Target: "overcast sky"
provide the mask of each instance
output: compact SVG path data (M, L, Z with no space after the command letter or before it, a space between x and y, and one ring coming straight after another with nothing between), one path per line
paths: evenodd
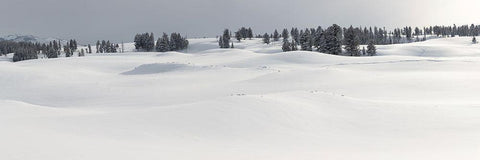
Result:
M221 33L224 28L236 29L242 26L252 27L256 34L282 28L327 26L336 23L342 26L352 25L357 26L375 25L389 28L408 25L416 26L433 25L480 23L479 0L0 0L0 35L17 34L30 34L44 37L75 38L84 43L89 43L99 39L112 40L116 42L125 41L131 41L136 33L145 32L152 32L158 35L163 32L179 32L190 37L212 37Z

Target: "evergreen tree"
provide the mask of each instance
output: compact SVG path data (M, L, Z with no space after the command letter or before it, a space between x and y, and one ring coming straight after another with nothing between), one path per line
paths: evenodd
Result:
M369 41L367 48L367 51L366 51L369 57L370 56L375 56L376 54L376 48L373 41Z
M301 50L308 51L312 51L312 42L311 33L309 29L307 29L301 34L300 38L300 42Z
M99 53L100 41L97 41L96 46L96 53ZM137 45L136 43L135 45Z
M354 28L351 26L345 31L344 36L344 41L345 49L348 55L353 56L360 56L359 47L359 39Z
M291 31L291 35L293 40L295 40L295 43L299 44L297 43L299 43L300 35L300 34L297 28L292 28Z
M248 28L247 31L247 37L251 40L252 39L254 34L253 33L252 29L250 28Z
M147 41L145 49L147 51L153 51L153 50L155 46L155 42L153 33L150 33L150 34Z
M220 46L220 48L230 48L230 39L231 39L230 35L230 31L227 29L225 29L223 34L221 38L220 39L221 42L219 42Z
M340 55L342 52L342 47L341 49L342 41L342 31L341 27L335 24L334 24L325 31L325 45L321 46L325 48L320 49L323 50L326 52L326 53L336 55Z
M282 32L283 41L286 42L284 41L288 42L289 34L288 30L286 29L285 28Z
M472 39L472 43L474 44L478 43L477 42L475 35Z
M80 57L85 56L85 52L83 48L82 48L79 53L78 56Z
M317 51L322 44L324 42L322 41L323 37L323 32L324 32L322 28L321 29L320 25L314 33L312 33L312 45L317 48Z
M88 53L91 54L92 52L91 46L92 45L88 44Z
M282 47L283 52L285 52L292 51L291 44L288 42L289 41L284 39Z
M298 49L297 45L295 41L296 40L292 40L291 45L291 50L293 51L297 51Z
M240 31L236 32L235 31L235 36L238 42L240 42L243 37L242 36Z
M274 33L273 34L273 40L275 41L279 41L280 36L277 30L275 29Z
M156 49L157 52L165 52L170 51L169 37L167 37L169 36L165 33L164 32L162 38L159 38L157 42Z
M265 33L263 37L263 42L266 44L270 44L270 37L268 33Z

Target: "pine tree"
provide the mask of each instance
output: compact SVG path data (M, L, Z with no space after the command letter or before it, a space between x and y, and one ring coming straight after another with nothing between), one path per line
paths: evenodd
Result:
M247 37L251 40L253 37L253 32L251 28L248 28L247 31Z
M164 32L162 38L159 38L157 42L156 49L157 52L166 52L170 51L169 37L167 37L169 36L165 33Z
M218 40L218 45L219 43L220 48L224 48L224 44L222 43L224 43L223 36L220 36Z
M274 41L279 41L280 36L277 30L275 28L275 32L274 30L273 36L272 36Z
M285 52L292 51L291 44L288 42L289 41L284 39L282 47L283 52Z
M223 34L221 38L220 39L221 42L219 42L220 46L220 48L230 48L230 39L231 39L230 35L230 31L227 29L225 29Z
M318 49L316 50L318 50L322 43L323 33L324 32L322 28L321 29L320 25L314 33L312 33L312 45Z
M82 48L79 53L78 56L80 57L85 56L85 52L83 48Z
M266 44L270 44L270 37L268 33L265 33L263 37L263 42Z
M146 44L146 51L153 51L153 50L155 47L155 42L153 33L150 33L150 37L149 35L148 40Z
M344 41L345 49L348 55L353 56L360 56L359 47L359 39L356 33L354 28L351 26L345 31L344 36Z
M295 43L299 43L299 36L300 36L299 32L297 28L292 28L291 33L292 39L295 40Z
M478 43L477 42L475 35L472 39L472 43L474 44Z
M312 41L311 34L309 29L306 29L301 35L300 40L301 50L308 51L312 51Z
M88 44L88 53L91 54L92 52L91 46L92 45Z
M368 56L375 56L376 54L376 48L373 41L371 41L373 40L369 41L367 48L367 52Z
M321 50L325 50L325 52L329 54L338 55L342 53L342 47L341 49L342 39L342 31L341 27L335 24L334 24L325 31L325 45L322 47L325 47Z
M240 42L243 37L242 36L240 31L236 32L235 31L235 36L238 42Z
M298 50L297 45L295 41L296 40L292 40L291 45L291 50L293 51L297 51Z
M99 53L100 41L97 41L96 46L96 53ZM136 44L135 43L135 45L136 45Z
M285 41L288 42L289 37L289 33L287 29L284 29L282 33L282 36L285 43Z

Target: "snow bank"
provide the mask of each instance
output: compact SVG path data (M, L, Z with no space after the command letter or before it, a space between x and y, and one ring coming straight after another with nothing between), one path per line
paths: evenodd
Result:
M284 53L280 52L280 43L261 44L259 38L235 43L236 49L218 49L215 39L190 39L191 48L180 52L154 53L94 54L83 57L31 60L14 63L0 60L0 127L0 159L34 159L43 160L86 159L92 160L169 159L236 159L289 160L293 159L376 160L475 159L480 153L480 111L479 105L480 77L480 45L472 45L469 38L433 39L419 43L378 46L379 57L346 57L299 51ZM125 45L132 50L132 44Z

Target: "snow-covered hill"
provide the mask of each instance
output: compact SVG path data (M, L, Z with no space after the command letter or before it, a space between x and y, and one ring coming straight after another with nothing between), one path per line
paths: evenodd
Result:
M17 160L31 159L42 160L86 159L91 160L155 160L159 159L180 160L243 160L247 159L260 160L427 160L469 160L479 158L480 148L480 44L471 44L471 38L449 38L409 44L378 46L379 57L347 57L327 55L314 52L281 52L280 42L269 45L260 44L260 40L249 40L234 44L237 49L218 49L216 39L191 39L189 49L181 52L155 53L93 54L83 57L32 60L15 63L0 60L0 159ZM131 44L126 44L129 51L133 49Z
M5 40L13 41L18 42L29 42L48 43L52 41L59 41L59 39L62 43L67 43L65 42L67 41L56 38L44 38L36 36L30 35L14 34L12 35L0 36L0 41Z

